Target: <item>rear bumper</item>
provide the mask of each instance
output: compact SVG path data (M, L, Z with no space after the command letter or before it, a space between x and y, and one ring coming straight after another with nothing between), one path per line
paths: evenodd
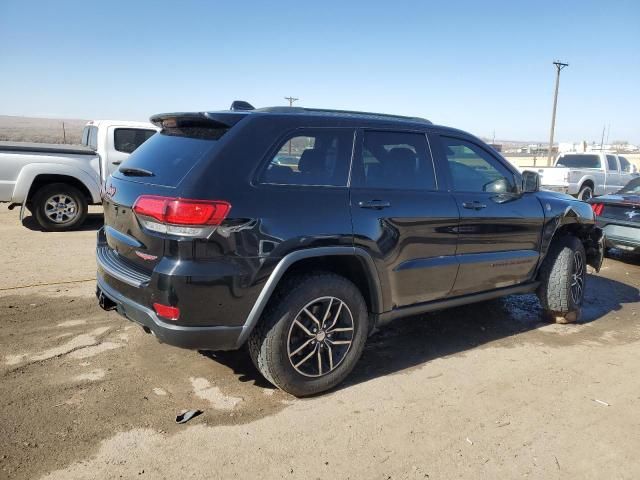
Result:
M597 220L597 225L602 228L605 240L605 247L619 248L626 251L633 251L640 250L640 227L637 223L611 220L600 216Z
M143 327L155 335L160 342L183 348L202 350L230 350L237 349L240 335L243 329L242 327L221 326L188 326L176 325L160 320L153 310L137 303L121 294L107 284L102 276L98 272L96 295L102 308L108 310L115 309L119 314Z

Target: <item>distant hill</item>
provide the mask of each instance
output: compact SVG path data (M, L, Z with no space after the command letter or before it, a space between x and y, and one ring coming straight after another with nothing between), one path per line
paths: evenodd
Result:
M22 141L26 142L79 144L81 141L81 131L88 120L74 119L58 119L12 116L0 115L0 141ZM63 123L67 135L63 135Z

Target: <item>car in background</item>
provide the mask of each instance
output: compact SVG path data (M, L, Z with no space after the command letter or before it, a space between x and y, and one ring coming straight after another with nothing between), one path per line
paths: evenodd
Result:
M634 177L633 166L627 159L621 159L616 153L594 152L587 153L566 153L559 155L554 167L526 167L522 169L535 171L541 176L541 187L546 190L555 191L572 195L583 201L588 201L591 197L617 192Z
M602 228L605 236L605 249L615 248L629 252L640 253L640 177L636 177L616 193L599 197L589 202L596 216L597 225Z
M9 209L20 206L20 221L24 215L25 208L29 209L42 229L49 231L71 230L81 226L87 215L88 205L98 205L101 201L100 190L106 179L139 146L160 129L151 123L114 120L94 120L87 123L82 132L82 145L51 144L16 142L0 142L0 203L9 202Z

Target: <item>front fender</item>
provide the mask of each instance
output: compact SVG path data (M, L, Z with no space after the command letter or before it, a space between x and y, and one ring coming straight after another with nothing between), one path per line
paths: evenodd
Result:
M34 181L38 175L58 175L71 177L81 182L87 189L90 193L93 203L100 203L100 186L99 175L94 172L88 172L82 169L72 166L54 163L34 163L24 166L19 172L13 192L11 202L21 204L28 198L29 192Z
M599 271L602 261L604 251L602 237L602 230L596 226L594 213L590 205L584 202L573 200L567 200L566 196L549 192L537 195L545 212L545 223L543 229L541 243L541 262L544 260L554 239L559 235L570 234L577 236L583 243L587 256L587 263Z

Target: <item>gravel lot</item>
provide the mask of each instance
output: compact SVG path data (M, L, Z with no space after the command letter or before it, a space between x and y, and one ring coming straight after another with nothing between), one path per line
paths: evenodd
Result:
M114 313L101 312L94 298L94 240L101 219L97 215L82 232L46 233L38 231L28 217L25 228L17 221L17 212L0 207L0 347L0 478L370 478L640 478L640 383L636 367L640 364L639 261L630 257L608 258L601 273L589 276L585 311L578 325L549 325L542 322L538 302L534 296L515 297L403 320L371 338L355 373L336 392L300 401L274 389L259 376L242 352L213 355L167 347ZM174 424L176 413L196 407L205 413L184 425Z

